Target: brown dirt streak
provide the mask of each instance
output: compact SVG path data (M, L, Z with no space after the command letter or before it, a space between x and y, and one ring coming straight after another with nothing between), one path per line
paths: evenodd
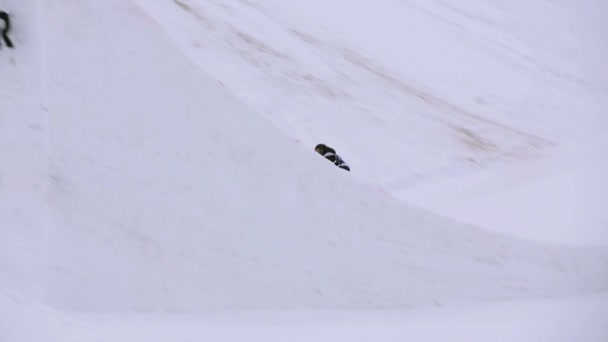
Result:
M351 63L386 81L387 82L396 86L402 91L415 96L440 109L446 109L460 115L479 122L500 128L507 131L511 132L528 139L530 144L537 147L554 145L553 143L536 135L519 130L469 112L451 103L445 101L426 92L406 84L390 75L385 71L375 66L371 65L371 62L354 52L348 49L343 49L342 53L345 59Z

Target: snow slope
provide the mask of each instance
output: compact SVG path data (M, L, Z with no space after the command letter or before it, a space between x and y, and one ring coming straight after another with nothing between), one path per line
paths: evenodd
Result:
M43 105L45 90L41 80L46 65L40 33L43 27L35 1L11 1L1 0L0 8L10 13L13 17L11 39L20 48L12 50L3 47L0 51L0 79L2 83L0 90L0 233L0 288L11 287L30 293L38 293L40 285L40 273L45 257L47 213L48 172L47 125L47 117Z
M175 313L204 313L211 309L238 310L404 308L470 301L541 297L598 292L608 289L608 251L602 248L544 244L485 231L402 203L392 196L329 164L282 126L240 100L243 96L194 64L163 31L158 21L133 2L117 0L95 1L0 1L16 17L15 50L0 50L0 79L12 86L0 92L0 230L0 336L9 341L38 340L41 331L23 329L25 320L57 340L110 339L107 328L96 326L105 312L116 329L117 312L130 315L121 341L132 339L143 311L162 312L174 318L186 318ZM91 328L81 314L92 314ZM513 130L493 128L509 136ZM428 132L441 131L434 123Z
M463 222L468 222L496 231L558 243L596 244L608 245L608 213L605 209L606 197L608 193L608 135L604 134L580 143L570 144L553 151L548 157L525 165L511 166L486 170L455 179L448 179L430 184L420 184L399 191L397 195L401 199L446 215Z
M608 334L606 308L608 301L607 295L546 300L534 300L486 303L443 308L435 307L413 310L370 310L360 311L340 310L318 311L302 310L281 312L263 311L252 311L207 312L193 315L157 314L115 314L107 315L85 314L67 314L31 303L13 293L0 294L0 339L6 341L87 342L168 341L192 341L202 340L225 341L333 341L338 340L361 341L397 341L412 340L428 342L442 341L482 342L486 341L513 342L532 342L541 341L564 342L584 341L589 342L603 342Z
M373 4L343 0L324 1L280 0L259 1L237 0L154 0L139 2L199 67L223 82L246 102L266 115L291 135L311 146L325 140L350 158L357 175L371 182L386 185L389 189L469 172L497 161L522 162L554 145L607 131L608 74L603 65L608 55L608 45L598 43L606 40L608 28L603 16L608 10L606 2L590 0L576 7L569 3L543 0L534 3L505 1L469 0L463 2L433 1L379 0Z
M239 97L265 115L288 134L310 147L321 141L336 147L353 169L353 176L377 185L401 199L457 219L491 229L541 240L608 244L608 237L604 233L608 216L592 204L608 201L608 192L594 191L576 181L584 178L589 185L602 184L605 160L598 162L599 151L591 162L572 155L571 145L579 145L578 155L597 149L597 137L608 136L608 73L604 65L608 55L607 2L600 0L577 2L540 0L533 3L522 1L435 1L381 0L376 2L279 0L259 1L235 0L153 0L139 1L198 67L220 80ZM463 194L479 188L492 189L491 195L460 200ZM512 186L532 189L513 193ZM545 183L544 177L560 178Z
M48 202L48 208L33 208L33 213L46 218L48 233L19 248L41 251L44 264L34 270L43 302L64 309L93 310L200 310L204 308L353 307L393 307L476 298L521 297L603 289L607 286L605 251L542 245L492 234L402 205L386 194L364 186L285 135L259 115L242 104L217 81L201 73L181 55L147 15L132 3L108 2L45 3L43 33L45 65L42 75L46 118L44 151L49 154L47 182L48 193L34 192ZM21 260L9 257L3 272L8 288L23 286L14 275L22 268ZM8 75L18 75L21 68L15 66ZM23 235L17 230L15 240Z

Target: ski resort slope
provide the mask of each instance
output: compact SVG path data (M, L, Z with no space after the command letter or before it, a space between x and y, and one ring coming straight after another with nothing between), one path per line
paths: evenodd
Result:
M233 93L308 147L323 142L335 147L352 167L354 176L384 189L402 200L462 221L527 238L558 242L597 243L607 245L606 225L608 214L605 210L586 210L608 200L602 168L608 161L598 150L598 137L604 137L599 146L608 144L608 70L604 66L608 56L607 2L600 0L577 2L542 0L536 1L438 1L378 0L372 4L362 1L275 0L263 1L230 0L147 0L138 2L198 67L224 83ZM572 144L581 148L572 154ZM575 154L593 156L588 160Z
M493 233L410 206L330 164L268 117L248 105L222 81L203 71L184 54L150 14L133 2L118 0L94 1L0 1L14 16L16 49L0 51L0 80L15 85L0 93L1 180L0 187L0 341L75 340L153 340L176 329L173 322L194 319L190 329L196 329L198 319L219 310L230 315L249 310L262 310L277 318L290 311L309 310L315 315L330 310L364 310L380 321L384 320L372 310L438 307L460 303L587 294L600 299L608 288L608 251L604 248L545 244ZM177 335L178 341L199 337L201 332L191 330L193 335ZM597 320L589 328L596 337L603 327ZM583 312L604 312L582 301ZM141 336L141 326L151 330Z

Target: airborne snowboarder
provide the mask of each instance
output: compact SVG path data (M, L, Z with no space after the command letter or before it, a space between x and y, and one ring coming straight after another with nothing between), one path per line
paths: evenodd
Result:
M324 144L319 144L315 147L315 151L324 157L332 162L337 166L340 168L350 172L350 168L344 161L341 157L337 155L336 151L332 148Z

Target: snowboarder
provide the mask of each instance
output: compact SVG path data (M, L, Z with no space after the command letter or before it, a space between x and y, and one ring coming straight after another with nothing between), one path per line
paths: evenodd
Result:
M324 144L319 144L315 147L315 151L324 157L332 162L337 166L340 168L350 172L350 168L344 161L341 157L336 154L336 151L332 148Z

